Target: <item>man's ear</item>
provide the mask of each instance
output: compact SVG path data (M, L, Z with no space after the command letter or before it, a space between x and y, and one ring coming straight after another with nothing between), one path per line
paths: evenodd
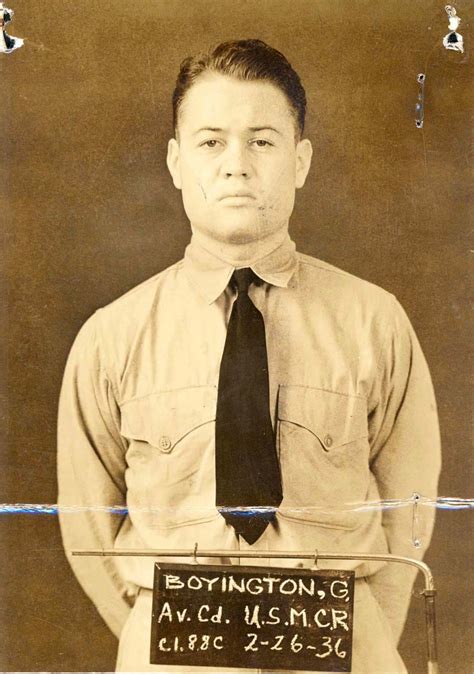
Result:
M174 185L177 189L181 189L180 162L180 151L178 142L175 138L171 138L168 143L167 162L168 169L171 175Z
M296 188L301 188L304 184L311 164L312 154L313 152L311 143L309 139L301 139L296 146L296 169L295 184Z

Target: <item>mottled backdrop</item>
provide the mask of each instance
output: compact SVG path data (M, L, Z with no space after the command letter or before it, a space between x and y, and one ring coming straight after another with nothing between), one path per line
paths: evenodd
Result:
M5 221L3 253L6 271L2 279L2 445L0 502L55 503L55 430L57 398L66 357L76 331L93 310L180 258L190 233L178 192L173 188L165 164L166 143L172 131L170 97L181 58L225 39L259 37L284 52L303 79L309 102L307 131L316 152L305 189L299 192L291 230L300 250L321 258L395 292L411 318L430 365L438 397L444 449L442 495L468 497L472 476L468 407L469 391L468 260L467 221L470 82L468 78L472 5L465 0L456 3L467 50L464 55L444 50L441 41L449 28L443 2L431 0L357 0L134 0L133 4L119 0L11 0L15 14L9 33L25 38L25 46L9 55L0 54L1 212ZM0 517L0 670L96 671L113 669L116 643L75 581L62 552L56 516L4 515ZM440 511L433 543L427 555L439 587L438 624L441 670L450 674L472 671L468 633L472 566L472 517L467 511ZM425 660L422 602L415 599L401 649L411 672L423 672ZM419 72L426 73L425 128L414 127Z

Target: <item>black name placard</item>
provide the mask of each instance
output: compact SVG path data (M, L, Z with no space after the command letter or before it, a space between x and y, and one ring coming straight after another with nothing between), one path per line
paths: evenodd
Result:
M155 664L255 668L264 669L351 672L354 582L354 571L291 569L278 568L157 563L155 567L150 663Z

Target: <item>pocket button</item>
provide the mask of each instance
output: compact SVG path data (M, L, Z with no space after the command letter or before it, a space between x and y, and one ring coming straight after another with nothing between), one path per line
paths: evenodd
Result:
M324 445L328 448L330 448L331 447L333 443L333 439L331 435L329 434L327 434L324 439Z
M159 447L161 451L166 453L170 451L171 449L171 441L169 437L165 435L164 435L159 438Z

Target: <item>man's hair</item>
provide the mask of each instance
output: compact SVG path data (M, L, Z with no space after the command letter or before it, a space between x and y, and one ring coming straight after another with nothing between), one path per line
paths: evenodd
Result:
M182 61L172 98L173 112L173 124L176 135L177 131L180 110L187 91L193 86L201 75L205 73L216 73L233 77L243 81L252 81L261 80L269 82L276 86L285 94L294 115L300 139L303 134L306 110L306 94L299 77L283 54L260 40L256 39L222 42L209 53L190 56Z

